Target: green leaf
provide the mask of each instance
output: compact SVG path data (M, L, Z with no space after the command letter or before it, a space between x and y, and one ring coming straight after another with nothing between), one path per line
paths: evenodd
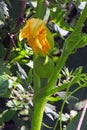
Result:
M9 107L13 109L20 110L22 109L24 105L24 101L16 100L18 99L12 99L14 100L9 100L6 105Z
M1 75L0 78L0 96L4 96L6 93L8 89L9 83L7 77L5 75Z
M64 46L63 51L64 55L69 55L74 51L72 50L76 49L76 45L77 46L79 41L81 40L81 36L80 32L76 31L78 32L73 32L66 40L64 44Z
M74 117L71 122L68 126L66 130L76 130L78 124L81 114L81 113L80 111L77 115L76 117L75 115L75 119ZM84 117L82 125L80 130L86 130L87 128L87 113L86 111L85 117Z
M15 115L16 111L14 110L9 109L9 110L4 111L3 114L2 119L5 123L6 122L10 121L13 117Z
M5 21L5 17L6 19L9 15L7 5L4 1L1 1L0 4L0 19L3 21Z
M43 19L46 9L46 6L44 0L40 0L42 1L38 1L36 11L36 17L40 19Z
M3 9L0 7L0 20L5 21L5 18Z
M87 45L87 35L86 34L82 34L77 30L78 31L74 31L66 40L64 46L64 52L63 50L64 55L69 55L73 53L74 49L76 49L84 46Z
M52 18L57 24L59 20L60 21L61 21L64 14L65 13L64 10L63 11L60 7L56 9L56 8L57 7L53 8L52 13L51 11Z
M85 47L83 46L87 45L87 34L82 34L80 35L81 37L81 41L80 39L76 48Z
M13 17L14 18L18 18L19 16L20 11L21 7L21 5L22 1L18 0L12 1L14 0L10 0L10 2L9 4L12 6L9 8L9 12L11 19ZM9 0L5 1L8 2Z
M69 55L73 52L74 49L77 49L77 47L82 47L84 44L85 46L85 44L87 40L86 35L82 34L81 33L82 26L86 18L87 12L87 5L86 5L81 15L80 16L80 17L75 27L75 29L71 35L69 35L65 42L64 47L64 52L63 50L64 55L68 56Z
M1 58L0 60L0 76L3 75L7 74L11 74L11 73L8 68L4 65L3 66L4 62Z
M70 26L68 23L63 20L60 21L59 20L57 24L63 29L68 31L72 31L75 30L71 27Z
M80 16L80 17L75 27L75 31L74 32L77 30L81 31L84 21L85 22L87 14L87 3L81 15Z

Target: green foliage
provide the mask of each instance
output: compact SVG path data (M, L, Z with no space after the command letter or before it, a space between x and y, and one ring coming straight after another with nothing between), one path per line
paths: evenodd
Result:
M73 118L71 123L69 123L69 127L68 125L67 130L75 130L77 127L79 119L81 115L81 112L80 112ZM81 127L81 130L84 130L87 126L86 121L87 117L87 113L86 113L84 118L83 123Z
M87 86L87 74L84 70L83 65L82 67L78 66L78 68L70 70L68 66L66 68L66 63L69 56L74 54L78 52L79 48L84 48L87 44L87 3L85 8L80 9L79 6L83 0L77 0L79 1L71 0L73 1L65 0L61 1L57 0L51 0L47 1L43 0L38 1L36 0L30 1L32 0L26 1L19 0L12 1L14 0L1 0L0 3L0 129L4 130L3 129L3 124L6 129L6 124L10 124L11 120L13 123L13 128L16 123L16 130L21 129L25 126L25 129L38 130L44 129L45 130L52 128L52 130L56 130L58 129L63 130L64 123L66 126L66 130L74 130L76 129L80 119L81 113L76 110L77 114L73 119L70 114L70 108L67 113L66 108L72 105L71 102L74 104L73 109L75 109L76 101L81 101L80 97L80 95L76 97L79 91L84 89L86 92ZM52 47L51 51L48 55L46 60L45 57L35 56L33 53L32 48L29 47L25 39L20 42L18 37L21 28L25 25L25 21L30 18L39 18L45 20L47 28L48 26L46 37ZM86 122L87 114L86 112L81 129L81 130L85 130L87 126L86 127ZM49 126L48 117L52 122L52 126ZM41 124L44 126L41 129ZM47 62L49 64L43 64ZM57 107L58 111L55 111ZM85 106L83 104L82 108ZM45 116L43 115L45 111ZM75 100L75 103L72 101ZM58 103L58 105L55 104Z
M16 112L15 110L5 110L3 113L1 118L0 119L0 124L3 122L7 122L11 120L14 116Z
M3 1L1 1L0 4L0 21L4 21L5 23L5 20L9 15L7 6L5 2Z

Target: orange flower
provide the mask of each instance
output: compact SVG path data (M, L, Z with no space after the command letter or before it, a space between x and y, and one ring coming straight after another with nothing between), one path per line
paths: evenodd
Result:
M28 44L33 50L36 55L40 54L44 55L48 54L48 53L53 47L53 40L52 35L48 29L47 28L44 21L39 19L34 18L27 20L27 21L24 27L22 27L24 28L20 30L19 39L20 40L24 40L22 39L26 38L28 42ZM50 41L52 41L52 43L48 42ZM50 39L51 37L51 40Z

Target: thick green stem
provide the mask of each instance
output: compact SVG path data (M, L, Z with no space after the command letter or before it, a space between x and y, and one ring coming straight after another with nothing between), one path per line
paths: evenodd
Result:
M46 99L40 99L36 101L35 99L34 113L33 111L33 113L31 126L31 130L41 130L41 126L43 117L44 110L46 103Z
M41 126L43 117L44 110L47 100L46 98L37 98L39 97L35 94L39 91L41 93L40 91L42 86L43 87L46 85L47 79L40 79L40 77L36 74L34 69L33 68L34 77L33 82L34 80L34 108L32 118L31 126L31 130L41 130ZM34 54L34 63L35 65L35 61L36 57Z
M40 87L40 79L38 75L36 73L34 68L33 70L33 76L34 74L33 78L34 88L34 92L38 91ZM35 64L36 55L35 57L35 54L33 58L34 64Z
M40 88L40 79L36 73L35 74L35 69L33 73L34 73L34 80L33 78L34 82L34 90L35 92L39 90Z

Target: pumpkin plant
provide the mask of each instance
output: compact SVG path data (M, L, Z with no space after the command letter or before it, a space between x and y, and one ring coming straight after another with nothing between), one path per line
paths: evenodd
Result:
M87 40L87 35L81 33L82 26L86 18L87 9L87 5L86 5L76 25L74 30L68 37L65 41L62 54L61 55L55 66L52 60L49 56L54 46L54 42L52 34L46 26L46 24L44 20L40 18L43 18L43 14L44 8L42 11L42 15L38 11L37 16L39 18L31 18L28 20L26 22L24 26L20 31L19 38L21 40L25 38L27 39L28 44L33 50L34 55L33 58L34 66L33 70L34 78L33 83L34 81L34 108L31 123L31 130L41 130L41 126L44 110L45 107L49 97L57 91L58 91L59 87L57 88L54 87L58 77L69 55L73 53L73 50L83 46L86 44ZM41 8L40 2L43 4L44 2L45 1L41 0L38 5L40 7L37 9ZM67 92L71 85L70 82L67 86L68 90L67 88ZM67 95L64 102L64 104L67 99ZM73 82L77 82L77 79L76 81L72 81L72 83L73 85ZM84 42L83 39L86 38L86 39Z

